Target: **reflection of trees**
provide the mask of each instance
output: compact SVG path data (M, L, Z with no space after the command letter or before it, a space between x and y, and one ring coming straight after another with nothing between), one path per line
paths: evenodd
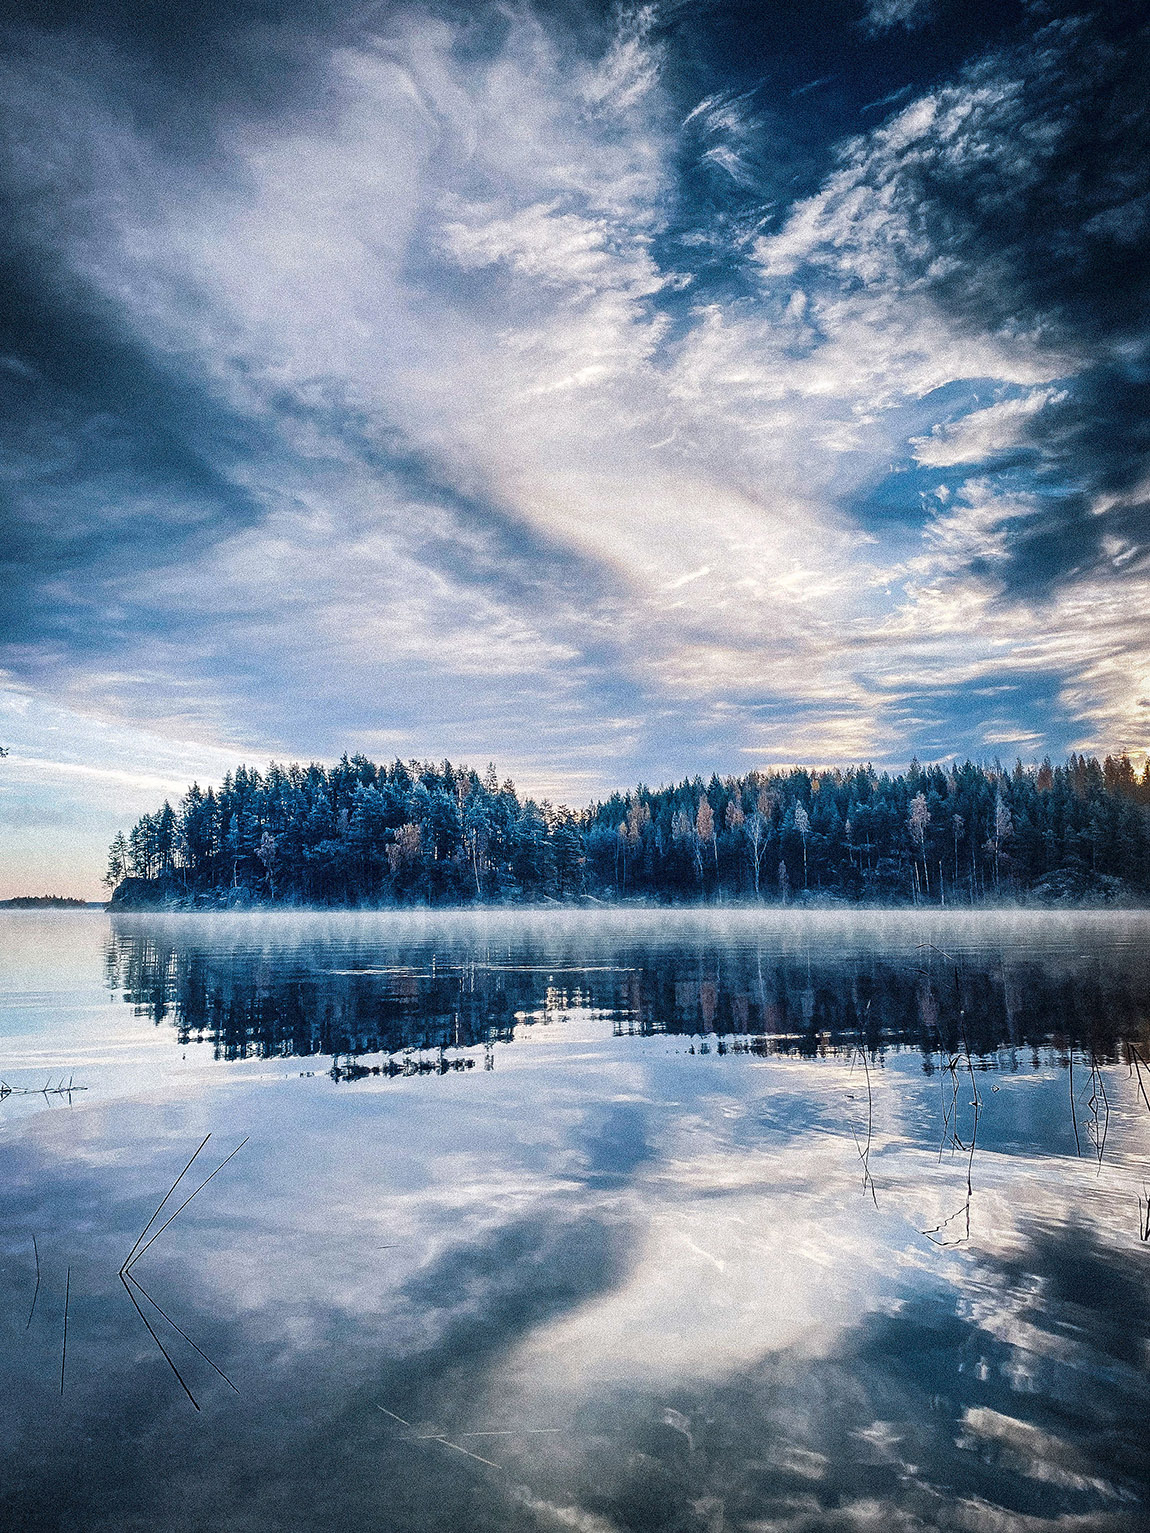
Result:
M461 972L424 975L413 972L335 972L297 960L253 962L250 954L180 946L145 937L116 938L109 949L109 978L138 1012L175 1024L179 1043L211 1041L217 1056L225 1059L374 1053L473 1045L512 1037L516 996L504 986L470 986Z
M1114 1060L1120 1040L1147 1033L1147 977L1131 972L1127 960L1107 968L1094 954L1087 959L1046 955L1006 966L997 952L964 957L960 963L927 967L916 957L849 956L834 960L778 959L759 965L754 957L723 955L721 982L716 961L708 978L686 977L666 963L641 972L636 1015L620 1019L620 1030L760 1037L774 1051L817 1052L843 1038L862 1038L874 1048L887 1041L919 1046L925 1054L987 1053L1003 1047L1033 1047L1059 1040L1089 1043L1099 1060ZM694 957L682 967L698 967Z
M1021 955L989 950L954 959L916 951L813 956L709 944L668 949L599 943L591 960L577 936L520 951L477 952L464 938L441 945L435 954L285 944L256 950L209 943L205 933L143 921L116 925L107 951L108 979L140 1013L175 1024L179 1042L210 1041L219 1058L368 1054L452 1048L512 1040L516 1028L583 1011L610 1018L618 1034L716 1035L739 1051L819 1053L861 1040L872 1049L891 1042L918 1047L926 1057L1058 1043L1084 1046L1096 1062L1113 1062L1123 1041L1147 1036L1150 961L1122 951L1121 960L1057 950Z

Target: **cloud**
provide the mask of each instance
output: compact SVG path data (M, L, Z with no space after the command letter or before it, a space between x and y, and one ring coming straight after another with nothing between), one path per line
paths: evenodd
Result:
M1146 39L1118 39L1099 18L1054 21L1024 43L977 61L956 81L910 103L880 130L845 146L842 169L792 213L781 236L763 241L762 256L769 269L782 269L806 252L817 265L831 264L865 282L881 276L917 285L980 331L1014 327L1050 347L1096 335L1107 338L1140 333L1145 317L1146 198L1143 174L1146 124L1131 95ZM1120 33L1122 7L1116 8L1112 26Z
M900 26L910 30L925 23L933 10L932 0L869 0L865 16L865 26L871 33L878 34Z
M222 530L215 552L152 571L143 625L178 632L202 584L213 590L217 619L241 623L247 654L260 644L243 615L251 606L247 572L257 573L269 606L315 605L330 565L345 589L310 622L323 652L336 629L359 657L372 636L398 661L461 655L478 644L483 670L515 671L522 621L507 610L467 624L469 647L442 609L455 606L483 560L474 556L504 529L497 581L505 605L518 575L552 603L555 594L526 573L533 560L579 568L584 602L599 609L590 625L567 606L566 625L596 628L613 605L622 641L642 652L657 636L638 608L621 610L627 587L664 584L658 553L666 549L672 579L714 526L728 544L755 546L764 508L707 482L707 467L686 482L663 469L649 483L649 426L667 415L666 390L653 366L665 321L648 303L664 284L647 247L662 174L641 93L618 83L616 66L583 72L564 93L547 38L531 27L479 78L453 74L442 29L420 27L390 38L382 58L348 52L332 60L332 87L344 104L330 132L306 139L242 135L235 148L248 186L242 198L211 211L177 203L157 230L146 224L93 259L82 243L72 254L87 278L126 304L143 286L162 295L193 260L201 300L193 311L165 302L135 316L153 348L179 352L208 391L267 438L265 453L252 441L238 475L262 509L253 531ZM421 313L397 264L403 235L428 224L422 283L438 293L440 309ZM396 456L436 461L439 482L475 487L428 511L431 472L395 505ZM450 146L443 177L415 178L432 142ZM220 375L219 348L226 327L233 352L258 342L260 350ZM385 125L408 149L382 163L372 147ZM535 653L569 663L571 641L538 640ZM374 232L383 173L389 214L384 243ZM509 90L522 105L510 144L503 116ZM390 567L386 586L354 573L375 569L374 547ZM348 503L368 505L380 492L357 537ZM435 547L445 556L431 583L418 574ZM310 237L318 211L333 198L320 246ZM363 326L352 341L344 316L366 306ZM332 158L364 170L332 183ZM641 113L622 143L615 128L621 113ZM584 120L589 103L612 121L608 132ZM566 190L541 202L540 186L554 187L557 166ZM486 276L473 294L459 279L472 271ZM301 584L291 572L300 555L307 567Z
M1034 416L1054 398L1066 398L1047 390L1036 390L969 413L953 423L941 423L935 426L928 437L912 439L911 444L917 462L926 466L943 467L986 462L1023 445L1029 446L1026 429Z
M268 17L196 7L179 39L142 3L126 22L87 11L10 29L4 95L9 147L0 193L24 212L5 237L12 303L0 347L6 441L5 664L52 705L142 730L301 755L336 752L351 738L502 761L562 794L708 765L745 765L747 754L896 757L953 730L947 749L978 745L961 692L1019 667L1056 663L1064 704L1047 742L1057 751L1081 727L1141 728L1114 681L1085 681L1130 645L1108 618L1078 652L1059 628L1100 595L1105 614L1137 597L1146 531L1146 116L1136 86L1144 42L1125 10L1028 23L924 89L935 56L890 6L882 48L852 33L860 58L896 48L893 62L853 88L891 111L866 132L835 142L838 85L797 95L771 74L701 69L679 11L387 6L358 14L319 4ZM799 83L831 78L804 54L787 60Z

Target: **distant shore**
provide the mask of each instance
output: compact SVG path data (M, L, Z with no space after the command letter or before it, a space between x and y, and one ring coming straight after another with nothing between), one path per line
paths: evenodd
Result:
M53 895L40 895L38 896L18 896L0 901L0 909L21 910L62 909L87 909L100 908L107 903L102 901L87 901L69 897Z

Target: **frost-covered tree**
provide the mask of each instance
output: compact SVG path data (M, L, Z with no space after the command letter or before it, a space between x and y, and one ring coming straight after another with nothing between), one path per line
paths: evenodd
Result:
M810 832L810 818L804 805L800 802L796 802L794 812L794 826L802 841L804 876L804 888L809 890L809 876L807 843Z
M931 816L925 795L919 791L912 800L908 817L908 827L913 845L917 848L922 867L924 888L929 896L929 876L925 851L925 838L926 830L931 820Z
M453 764L412 761L380 765L355 755L333 765L272 765L263 773L243 766L204 791L194 783L179 801L144 816L109 849L109 880L164 878L166 891L200 904L256 900L327 905L634 896L662 901L765 896L764 867L781 869L770 896L788 899L801 841L804 886L841 899L895 902L944 897L943 885L929 877L935 833L951 841L955 898L977 899L1008 884L1018 897L1150 897L1150 778L1112 756L1109 767L1079 755L1060 765L988 769L970 762L889 775L864 766L843 771L752 773L742 778L693 778L656 789L641 786L581 809L556 809L520 796L512 783Z

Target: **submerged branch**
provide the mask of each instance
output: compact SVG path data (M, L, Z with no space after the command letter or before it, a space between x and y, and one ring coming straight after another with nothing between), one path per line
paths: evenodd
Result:
M148 1232L211 1136L209 1132L193 1153L143 1228L119 1269L118 1276L132 1304L175 1375L185 1393L197 1411L201 1409L182 1373L141 1307L136 1297L137 1291L198 1355L238 1394L235 1384L162 1307L137 1279L132 1270L143 1255L188 1205L244 1146L249 1140L246 1136L194 1190L165 1222L149 1236Z

